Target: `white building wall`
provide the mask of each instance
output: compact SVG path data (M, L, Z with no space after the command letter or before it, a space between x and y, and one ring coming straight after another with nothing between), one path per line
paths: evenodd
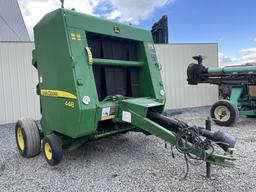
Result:
M199 54L208 57L204 61L204 65L210 67L218 67L218 44L157 44L155 46L159 62L162 66L161 72L166 91L167 99L166 109L173 109L182 108L203 106L207 105L211 105L218 100L218 90L217 86L206 84L192 85L188 85L187 80L187 67L191 62L196 63L196 61L192 59L192 56L199 55Z
M32 51L34 47L34 43L14 43L0 42L0 124L11 123L16 122L20 117L27 116L33 117L35 119L40 119L39 98L36 94L36 85L38 81L36 69L32 65ZM205 66L216 67L218 58L217 53L217 44L172 44L170 45L155 45L158 57L158 59L162 66L162 75L167 95L167 104L166 108L169 109L210 105L218 99L217 87L208 85L188 86L186 79L186 70L189 63L193 62L191 57L195 55L201 54L209 58L205 62Z
M37 74L36 69L32 65L32 51L34 47L34 43L6 43L0 42L0 124L16 122L20 117L25 116L30 116L36 119L40 119L39 103L39 99L36 94Z

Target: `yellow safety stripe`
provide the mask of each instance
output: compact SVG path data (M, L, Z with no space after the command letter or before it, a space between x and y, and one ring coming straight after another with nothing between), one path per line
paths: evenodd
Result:
M101 117L101 119L102 121L112 119L116 118L115 117L115 115L111 115L109 116L105 116Z
M59 97L73 99L77 99L77 97L73 94L66 92L67 91L55 90L41 89L40 91L40 95L44 96L53 97Z
M89 64L93 64L93 59L91 49L88 47L86 47L87 54L88 58L88 62Z

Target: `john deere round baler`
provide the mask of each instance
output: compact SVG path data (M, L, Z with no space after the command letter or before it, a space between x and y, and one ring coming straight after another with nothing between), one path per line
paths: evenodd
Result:
M16 135L19 152L23 157L33 157L40 153L42 139L42 147L46 161L51 165L57 165L62 159L63 149L74 149L89 141L130 131L142 132L148 135L154 135L176 147L178 151L192 158L219 165L228 165L233 158L231 154L235 143L234 139L221 131L213 133L201 127L190 126L184 122L169 118L162 114L166 99L163 83L160 74L160 64L158 63L152 37L149 31L87 15L71 10L60 8L44 16L34 28L35 48L33 52L33 65L38 71L38 79L37 92L40 98L40 106L42 117L40 121L42 129L39 129L37 123L31 118L21 118L16 125ZM223 154L216 154L211 142L215 142L224 150Z

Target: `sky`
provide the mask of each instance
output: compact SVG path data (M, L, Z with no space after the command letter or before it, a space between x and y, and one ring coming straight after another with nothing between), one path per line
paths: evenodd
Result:
M149 30L151 29L153 23L160 19L162 15L167 15L169 23L169 43L218 43L219 47L219 65L223 66L228 65L250 63L256 63L256 28L255 24L256 16L256 0L65 0L65 8L69 9L74 8L78 11L88 14L124 23L131 24ZM33 40L33 26L47 13L60 7L60 0L18 0L19 5L31 38Z

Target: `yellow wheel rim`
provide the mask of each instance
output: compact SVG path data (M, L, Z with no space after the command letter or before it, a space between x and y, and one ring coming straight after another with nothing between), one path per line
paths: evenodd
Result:
M17 130L17 138L19 147L21 151L24 151L25 147L25 144L23 134L21 129L20 126Z
M45 143L44 150L45 154L47 159L50 160L52 159L52 151L51 147L49 143Z

